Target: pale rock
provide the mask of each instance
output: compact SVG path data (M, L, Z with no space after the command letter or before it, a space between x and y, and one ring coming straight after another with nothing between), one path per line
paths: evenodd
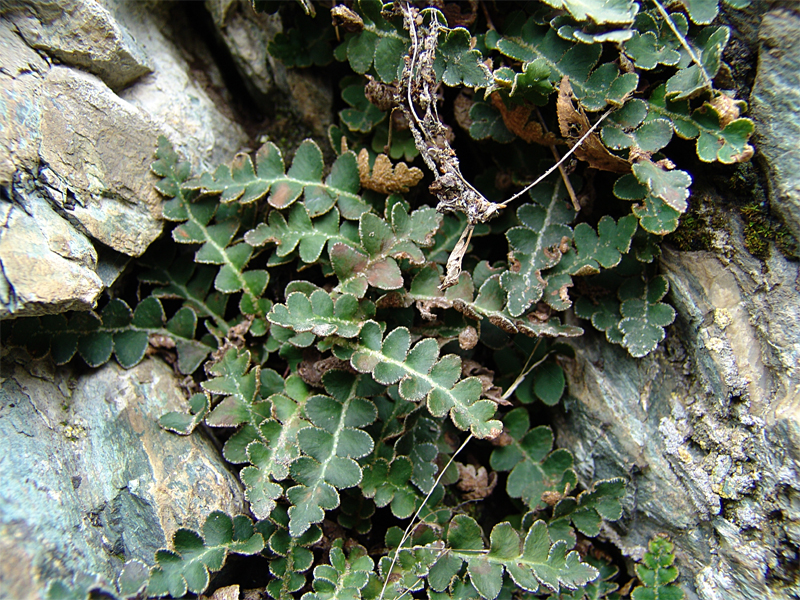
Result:
M111 13L98 2L94 0L9 0L4 8L19 32L30 47L42 50L61 63L83 69L96 75L114 90L123 88L151 70L144 52L123 28L119 27Z
M751 256L744 247L742 222L735 213L727 214L724 252L678 252L664 246L660 268L671 284L667 301L677 310L677 318L661 348L643 359L636 360L594 333L571 342L577 357L563 362L569 386L564 415L557 418L558 446L574 449L577 473L583 482L619 476L629 480L622 521L606 527L603 534L633 560L641 555L649 539L658 533L667 533L675 543L687 599L778 600L792 594L800 517L800 327L800 265L783 257L774 247L766 264Z
M162 231L161 197L155 189L156 178L150 171L160 131L146 114L120 98L94 76L63 67L53 67L44 79L38 93L41 113L41 130L40 158L47 167L44 179L54 203L68 219L89 233L93 238L126 255L139 257Z
M201 435L177 436L158 427L157 418L170 410L187 410L188 404L172 369L157 359L147 359L128 371L111 362L95 372L79 374L65 368L53 369L42 363L31 363L26 369L5 357L0 392L0 473L4 484L0 493L0 598L42 598L48 582L59 579L68 582L75 576L99 575L113 582L125 560L136 559L153 566L155 550L169 546L173 533L180 527L200 528L208 514L217 509L235 515L244 510L243 492L236 478L229 472L215 447Z
M211 14L218 31L226 44L252 98L259 108L265 111L271 111L273 101L270 96L276 88L273 73L277 69L285 70L284 66L267 52L269 43L282 28L280 16L255 12L249 0L207 0L205 4Z
M750 100L751 109L750 113L756 124L754 139L757 151L763 160L771 179L770 194L770 205L783 219L795 238L800 239L800 147L800 119L797 114L800 100L800 13L787 7L775 7L764 15L758 33L760 46L758 71Z
M201 83L199 76L221 81L219 71L210 56L202 56L203 74L198 73L189 61L198 59L176 44L170 36L174 35L168 24L171 18L169 10L175 7L169 3L155 9L142 2L121 2L116 4L115 14L120 23L145 50L153 66L153 72L119 93L120 98L139 108L150 116L171 141L176 151L189 161L196 170L207 170L232 159L248 142L248 136L224 102L216 101ZM198 52L203 52L200 46L192 48Z

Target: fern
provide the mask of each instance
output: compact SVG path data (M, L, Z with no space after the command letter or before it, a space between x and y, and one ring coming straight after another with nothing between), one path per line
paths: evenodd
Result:
M692 141L700 162L732 164L750 159L753 122L743 116L746 104L713 87L730 32L709 24L718 11L717 0L670 3L671 14L657 1L546 0L497 21L501 29L480 30L483 14L366 0L332 8L333 26L307 2L282 8L290 26L270 43L269 52L288 66L326 65L335 59L353 73L339 81L344 107L329 133L336 159L327 167L316 141L302 141L289 164L273 142L204 173L193 173L162 137L153 165L171 233L134 263L139 285L94 312L18 319L2 338L63 365L77 355L94 368L114 357L126 369L154 351L177 354L178 369L200 383L186 413L165 413L159 423L172 432L186 436L202 425L221 431L223 457L237 467L255 521L212 512L200 532L181 528L150 566L131 560L113 585L93 576L51 584L48 597L85 597L91 593L125 597L202 594L229 553L260 554L270 565L266 593L277 600L398 600L412 593L437 600L547 596L562 599L614 597L616 567L596 557L590 545L604 522L622 518L625 484L621 478L579 483L570 449L553 447L554 431L532 411L558 404L567 386L559 358L570 351L546 339L583 335L569 309L637 358L655 351L675 317L657 261L661 237L675 230L691 202L692 177L670 152L675 137ZM637 572L644 585L632 592L635 599L680 597L670 542L654 540ZM556 174L515 195L510 189L536 178L567 151L600 175ZM505 513L488 516L475 503L475 472L506 485L485 485L478 495L495 493ZM419 184L425 173L409 164L418 154L432 173L442 215ZM453 132L443 119L452 114L467 133ZM447 468L466 444L473 450L458 457L468 466ZM435 99L438 84L458 89ZM471 140L482 140L481 152L469 153ZM454 255L461 269L451 278Z
M679 571L674 565L673 544L664 537L657 537L649 542L648 549L640 563L636 565L636 572L643 585L635 587L631 595L632 600L682 600L685 596L681 588L673 583L678 577Z

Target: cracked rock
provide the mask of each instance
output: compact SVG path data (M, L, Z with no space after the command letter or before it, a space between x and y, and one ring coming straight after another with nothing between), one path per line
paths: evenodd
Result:
M74 575L98 574L113 582L124 561L135 558L152 567L156 550L167 546L177 527L199 528L209 513L217 509L236 515L243 510L243 491L213 445L201 435L177 436L160 428L156 418L171 410L188 410L188 403L170 366L152 358L127 371L112 362L94 372L78 374L64 368L53 369L44 364L31 364L27 369L12 363L8 355L1 367L4 377L0 386L0 472L4 484L0 497L0 597L22 599L44 598L47 582L56 579L70 581Z

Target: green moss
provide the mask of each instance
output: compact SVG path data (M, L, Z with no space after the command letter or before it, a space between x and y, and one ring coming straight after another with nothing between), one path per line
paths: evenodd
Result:
M788 258L798 258L797 242L780 221L770 215L762 203L751 203L741 207L739 211L745 222L744 231L745 245L750 253L757 258L764 260L768 259L770 255L770 242L774 242L779 251Z
M682 219L678 228L674 233L668 236L667 240L683 251L709 250L711 246L711 234L705 221L700 215L690 213Z

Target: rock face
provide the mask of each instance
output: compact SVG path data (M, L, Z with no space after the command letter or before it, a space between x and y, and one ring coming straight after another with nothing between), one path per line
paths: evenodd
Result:
M3 4L0 12L0 187L0 318L60 312L71 309L88 310L126 264L126 257L139 256L161 232L160 197L153 187L156 178L149 172L158 136L165 133L186 158L201 168L228 159L246 143L246 135L227 109L220 108L201 84L218 75L213 61L206 57L203 71L211 74L198 79L189 61L196 60L170 40L170 11L150 8L148 4L70 0L66 2L15 1Z
M662 349L639 361L597 336L575 341L576 359L564 364L569 383L568 411L557 428L559 445L575 450L578 471L584 481L615 476L629 479L626 515L620 523L606 528L606 535L630 557L639 559L650 537L664 531L674 539L689 598L716 599L786 598L796 583L800 522L800 348L800 266L774 251L765 265L744 250L741 221L732 213L730 229L715 252L678 252L665 248L660 264L671 285L669 300L679 315Z
M800 162L800 148L797 143L800 138L800 120L797 112L800 100L800 12L788 6L769 11L764 15L759 31L760 50L758 71L751 99L752 116L756 122L755 141L772 179L771 204L783 218L795 238L800 239L800 171L797 167Z
M227 470L217 449L199 434L181 438L158 427L157 418L169 410L187 410L185 395L170 367L155 359L148 359L127 372L112 362L96 372L82 375L36 363L26 367L4 361L0 403L0 476L4 481L0 497L0 598L43 598L46 584L53 579L71 580L74 575L102 575L114 582L124 560L136 558L152 566L156 549L168 546L177 527L199 527L213 509L235 514L243 511L243 494L237 479Z
M276 100L288 106L293 113L298 116L315 137L326 140L328 128L333 123L333 93L330 82L324 80L305 69L288 69L268 53L268 46L273 37L283 29L279 16L254 12L250 0L206 0L206 6L212 16L216 29L226 46L254 102L267 114L274 114Z

